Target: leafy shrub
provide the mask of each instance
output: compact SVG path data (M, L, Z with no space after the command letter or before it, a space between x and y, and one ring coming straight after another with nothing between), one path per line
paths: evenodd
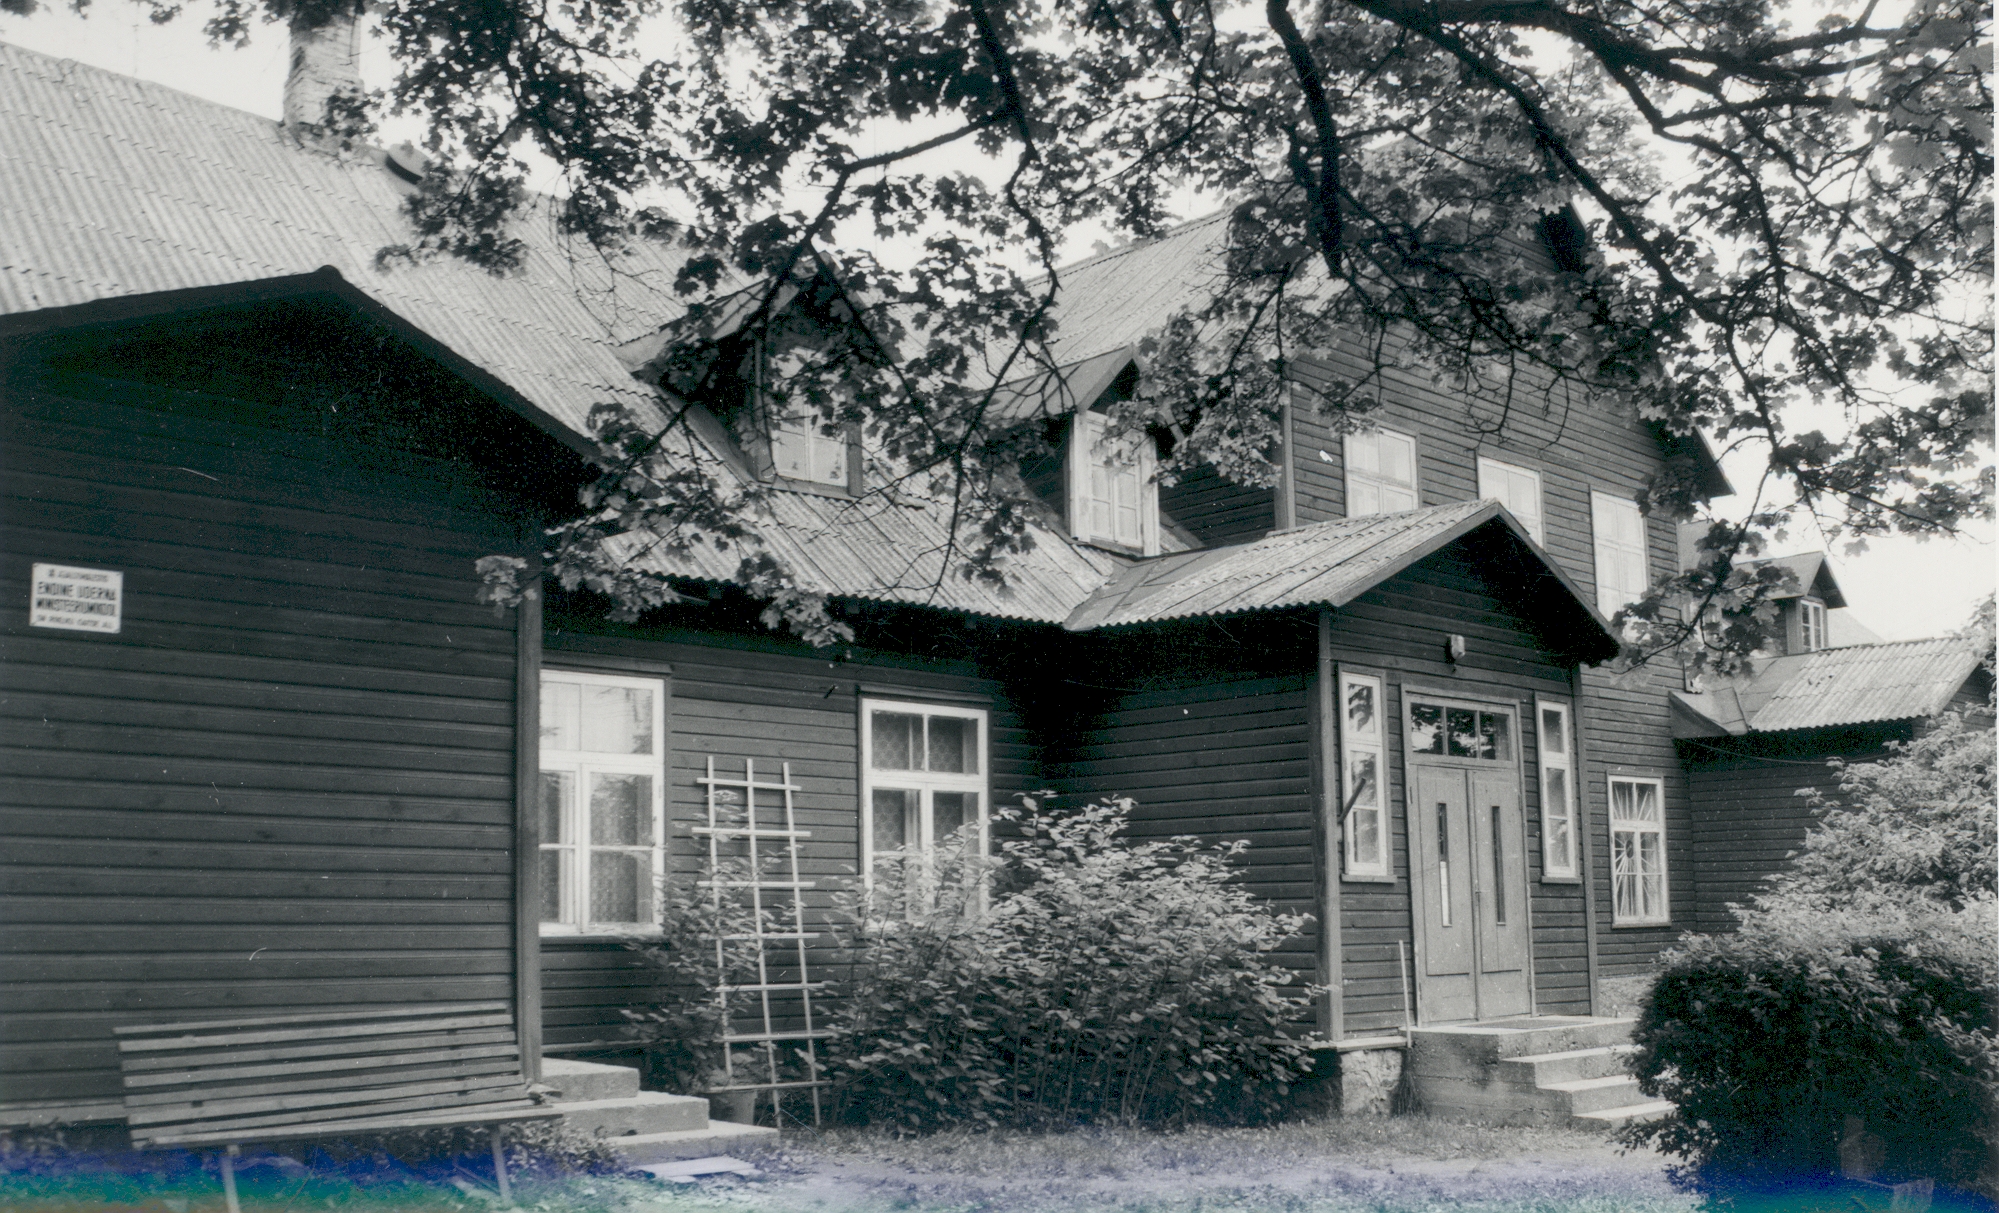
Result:
M1837 1171L1845 1116L1859 1116L1886 1144L1888 1174L1902 1179L1926 1176L1961 1186L1971 1186L1999 1127L1993 1095L1999 1080L1999 966L1992 945L1993 901L1982 897L1960 911L1918 900L1900 906L1879 899L1837 912L1806 902L1769 898L1733 936L1691 937L1669 959L1634 1030L1636 1075L1646 1093L1678 1104L1677 1116L1625 1129L1627 1142L1651 1144L1686 1161L1680 1177L1694 1188L1723 1195L1828 1177Z
M1030 1127L1088 1122L1160 1125L1193 1121L1248 1122L1269 1118L1310 1067L1309 1049L1292 1029L1311 993L1269 955L1303 926L1304 916L1275 914L1235 883L1232 862L1246 843L1204 846L1188 838L1138 843L1124 838L1131 802L1112 800L1059 816L1028 802L1002 814L994 832L1005 837L995 859L966 854L962 841L925 860L911 856L879 873L871 895L855 897L843 936L851 968L832 1012L836 1035L824 1049L845 1116L917 1132L957 1125Z

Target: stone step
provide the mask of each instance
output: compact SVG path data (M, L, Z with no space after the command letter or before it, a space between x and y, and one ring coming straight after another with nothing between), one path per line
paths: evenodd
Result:
M1503 1058L1497 1062L1498 1072L1506 1080L1546 1086L1552 1083L1604 1077L1628 1073L1630 1060L1639 1050L1637 1045L1621 1044Z
M1572 1115L1581 1114L1635 1105L1646 1101L1636 1079L1626 1074L1545 1084L1540 1088L1567 1096L1569 1110Z
M1470 1077L1475 1070L1505 1059L1628 1044L1635 1018L1540 1017L1487 1024L1469 1024L1411 1028L1410 1033L1410 1060L1416 1074L1431 1073Z
M606 1141L624 1160L633 1165L703 1157L723 1153L739 1155L777 1145L779 1134L774 1128L724 1122L714 1122L703 1129L660 1132L610 1138Z
M558 1091L557 1100L572 1102L633 1098L641 1092L638 1069L629 1066L545 1056L542 1063L542 1084Z
M1659 1119L1674 1113L1675 1105L1669 1101L1648 1101L1640 1103L1575 1114L1570 1123L1578 1127L1605 1130L1614 1130L1628 1124Z
M709 1126L709 1101L705 1098L650 1092L641 1092L627 1098L576 1101L558 1100L551 1105L562 1112L564 1124L587 1134L611 1139L668 1132L706 1130Z

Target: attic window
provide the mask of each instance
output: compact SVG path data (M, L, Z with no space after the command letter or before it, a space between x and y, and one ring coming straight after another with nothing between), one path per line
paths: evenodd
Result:
M827 435L814 421L774 423L771 433L771 456L774 473L785 479L846 489L850 484L849 456L851 441L846 434Z
M1106 437L1106 419L1102 413L1082 412L1073 427L1069 455L1069 511L1072 533L1084 540L1125 548L1150 556L1158 551L1157 486L1154 482L1157 456L1154 441L1148 434L1124 440Z
M1805 597L1798 603L1799 652L1813 652L1827 647L1826 608L1821 601Z

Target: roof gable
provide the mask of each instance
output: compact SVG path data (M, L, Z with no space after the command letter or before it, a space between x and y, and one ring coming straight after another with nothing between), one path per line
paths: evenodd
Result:
M1744 561L1738 567L1747 570L1775 567L1789 572L1795 580L1795 585L1771 595L1773 599L1779 600L1809 596L1816 597L1829 608L1844 608L1847 604L1824 552L1810 552L1787 556Z

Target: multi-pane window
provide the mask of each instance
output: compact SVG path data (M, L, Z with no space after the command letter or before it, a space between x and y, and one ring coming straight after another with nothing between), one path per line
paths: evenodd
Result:
M1082 538L1150 553L1157 548L1151 511L1152 481L1156 456L1150 436L1142 435L1121 442L1107 438L1105 415L1086 411L1078 415L1071 455L1072 476L1071 499L1074 534Z
M1609 779L1610 823L1612 858L1613 922L1621 926L1669 922L1662 784L1658 779L1615 777Z
M849 437L843 433L825 434L815 421L774 425L771 434L771 449L773 468L778 475L789 479L846 488L849 483Z
M1345 870L1348 877L1380 877L1389 875L1388 833L1386 807L1383 732L1383 683L1379 677L1343 672L1338 677L1339 736Z
M1627 605L1644 597L1650 586L1645 523L1635 501L1592 491L1592 512L1598 603L1600 611L1607 619Z
M1573 878L1577 876L1576 824L1577 818L1573 754L1573 739L1568 705L1543 699L1536 701L1544 877Z
M1412 510L1419 506L1415 438L1386 430L1349 433L1345 438L1347 516L1355 517Z
M1512 719L1510 714L1418 702L1409 705L1409 749L1412 754L1506 762L1513 760Z
M981 710L882 700L862 700L862 829L864 869L872 882L879 863L890 862L890 855L923 856L966 826L976 827L965 836L975 850L982 845L987 800L986 751L987 714Z
M664 687L661 680L544 670L540 698L540 915L545 933L646 930L656 926L655 892L664 871Z
M1798 601L1798 621L1801 652L1812 652L1827 647L1826 609L1822 602L1806 598Z
M1496 499L1512 513L1538 545L1546 545L1543 515L1541 475L1536 471L1480 456L1477 462L1478 494L1481 498Z

